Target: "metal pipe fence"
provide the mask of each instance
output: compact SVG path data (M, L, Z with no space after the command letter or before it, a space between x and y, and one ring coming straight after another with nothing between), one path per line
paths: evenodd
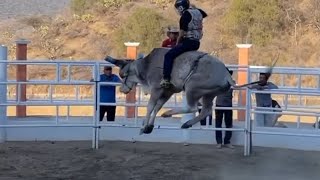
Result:
M0 60L0 64L13 65L55 65L56 78L52 80L30 80L26 82L8 81L1 81L0 86L6 86L13 85L17 86L17 93L16 98L0 102L1 107L15 106L19 105L32 106L54 106L57 108L55 121L46 124L42 123L36 124L29 124L21 122L20 124L9 124L1 121L0 128L12 128L33 127L37 128L46 127L81 127L92 128L92 148L98 148L99 143L101 127L112 127L139 128L142 126L138 122L138 108L143 108L147 107L147 100L149 96L143 97L143 93L139 84L136 95L137 97L137 103L127 103L124 101L117 101L117 103L104 103L100 102L100 87L105 85L114 86L119 86L121 83L100 82L100 68L102 65L115 66L105 62L81 61L23 61L10 61ZM218 128L206 126L207 127L193 127L192 130L207 131L226 130L231 131L244 132L244 155L250 155L252 148L252 134L257 134L293 136L295 134L283 132L273 132L265 130L261 131L253 129L251 114L255 113L274 114L302 116L308 116L315 117L316 121L315 127L319 128L319 122L320 112L316 111L318 106L302 106L301 99L302 96L319 96L320 92L319 82L320 70L316 68L281 68L277 67L272 71L276 74L289 75L298 75L298 80L297 87L285 86L285 78L281 75L281 85L279 89L274 90L258 91L245 88L246 92L246 96L241 98L245 98L247 103L246 106L238 106L236 100L233 107L214 107L214 109L219 109L224 110L228 109L235 110L246 110L244 125L243 127L235 128ZM136 111L133 123L129 124L122 122L122 124L112 123L100 123L99 119L100 105L107 105L129 107L136 107ZM67 122L69 119L71 106L89 106L93 107L93 115L92 120L88 123L76 123L68 122L67 124L59 120L59 106L67 106ZM269 112L274 110L274 108L260 108L257 111L252 95L256 93L262 93L285 96L284 104L286 105L282 108L282 112ZM45 99L21 101L20 93L22 85L49 85L48 96L50 98ZM76 86L74 99L56 99L52 87L56 85ZM261 72L264 72L267 67L228 65L230 69L236 71L243 71L247 72L247 82L254 82L253 76ZM91 68L93 81L85 80L73 80L71 70L72 66L79 66ZM163 108L183 107L182 102L182 93L173 96ZM302 87L302 75L313 75L317 80L317 87ZM85 99L81 99L79 93L80 93L79 86L86 85L92 87L92 94L91 98ZM298 105L292 105L288 103L288 96L296 96L300 97ZM156 125L154 129L166 129L175 130L180 129L180 127L164 125ZM61 78L61 68L67 65L67 73L64 79ZM305 134L297 133L296 136L318 137L318 135L312 134ZM301 121L297 119L297 125ZM235 90L236 94L238 90ZM309 110L304 110L306 108Z

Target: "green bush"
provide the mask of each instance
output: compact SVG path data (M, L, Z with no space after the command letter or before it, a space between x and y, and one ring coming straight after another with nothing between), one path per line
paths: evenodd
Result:
M133 1L131 0L72 0L71 3L71 9L74 13L78 15L82 15L86 13L88 10L97 8L102 10L112 8L112 7L117 8L121 7L122 5L128 2Z
M87 23L93 22L94 16L90 14L86 14L80 15L74 14L74 19Z
M169 4L173 2L172 0L150 0L150 2L155 4L159 6L165 7L169 5Z
M232 36L236 37L242 41L241 43L248 40L255 44L260 45L264 45L274 38L274 36L279 29L281 24L281 20L280 16L281 10L279 0L233 0L230 8L224 17L225 26L227 33L231 34Z
M105 8L109 8L114 7L118 8L122 6L124 4L131 1L132 0L100 0Z
M70 6L71 4L71 10L76 14L81 15L85 13L85 12L90 6L89 2L92 2L92 0L72 0Z
M125 42L140 42L139 51L143 53L149 53L153 48L158 47L162 40L163 34L163 29L169 22L159 14L152 9L144 8L137 8L127 20L126 20L124 24L120 26L115 34L114 39L117 51L120 55L124 52L125 48L123 44Z

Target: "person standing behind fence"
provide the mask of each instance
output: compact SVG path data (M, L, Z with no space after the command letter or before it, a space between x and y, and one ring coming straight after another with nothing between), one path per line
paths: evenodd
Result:
M210 118L208 120L208 124L211 125L212 125L212 113L211 111L210 115L209 115L201 120L200 121L200 125L202 126L206 126L207 124L207 118ZM199 101L198 104L198 109L199 115L201 113L202 107L202 105Z
M256 126L265 127L273 127L276 123L279 116L280 115L275 114L259 113L255 113L255 116ZM272 99L271 94L263 93L255 93L257 110L260 111L264 111L269 112L273 110L269 110L259 109L259 107L268 108L272 108ZM251 89L263 90L278 89L278 87L274 84L272 82L268 82L270 75L269 73L260 73L259 78L260 83L249 87Z
M167 37L169 37L162 42L162 47L168 48L172 48L176 46L178 37L179 37L179 29L175 27L168 27L167 33Z
M112 85L101 85L100 88L100 102L103 103L115 103L116 101L116 86ZM100 109L99 120L102 121L105 115L106 112L107 114L107 121L115 121L116 107L115 105L111 105L103 106L105 105L100 105ZM121 80L117 75L113 74L112 73L112 67L106 66L104 68L104 73L100 75L100 82L121 82Z
M232 128L233 126L233 112L230 108L230 110L222 110L216 109L215 112L215 119L216 117L215 123L215 127L218 128L222 128L222 124L223 118L224 116L224 120L226 128ZM232 107L233 89L231 88L225 93L217 96L216 101L216 107ZM233 145L232 146L230 142L232 135L232 131L226 131L225 134L224 141L222 141L222 131L217 130L216 133L216 138L217 146L218 148L222 148L222 142L226 147L230 148L234 148ZM229 72L231 75L232 77L233 71L229 70Z

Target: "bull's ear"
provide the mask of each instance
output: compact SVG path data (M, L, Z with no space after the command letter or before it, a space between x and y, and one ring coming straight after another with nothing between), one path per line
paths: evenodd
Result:
M137 57L137 59L142 59L146 56L142 53L139 53Z
M107 56L104 60L117 66L121 68L125 66L128 62L127 62L123 60L121 60L115 59L109 56Z

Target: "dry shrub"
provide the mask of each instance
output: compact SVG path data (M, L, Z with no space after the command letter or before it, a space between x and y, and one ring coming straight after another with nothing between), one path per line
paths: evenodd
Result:
M100 59L104 57L109 53L111 48L110 45L110 39L105 36L104 36L97 34L90 34L89 38L88 36L89 41L88 43L90 44L94 44L91 49L92 53L92 57L98 59Z
M23 20L19 21L25 24L34 28L35 29L39 28L39 27L47 22L44 18L43 16L30 16L32 17L28 17L21 19Z
M137 8L126 20L123 25L119 28L115 34L114 39L114 43L118 51L118 54L122 55L125 49L123 42L140 42L140 52L148 54L153 48L158 47L162 40L163 30L168 25L169 21L165 19L162 15L149 8Z

